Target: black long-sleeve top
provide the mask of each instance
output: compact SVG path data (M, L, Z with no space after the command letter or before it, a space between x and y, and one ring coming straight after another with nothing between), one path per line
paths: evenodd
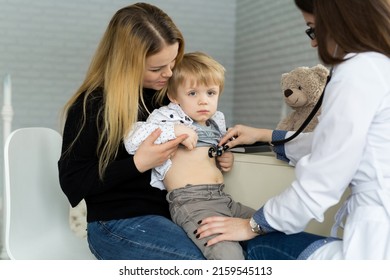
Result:
M151 170L140 174L134 163L133 156L128 154L121 142L117 156L108 166L105 172L103 181L99 179L97 148L99 135L97 124L102 122L101 117L97 122L98 111L103 107L103 94L102 89L98 89L88 98L85 127L81 131L80 136L68 153L64 153L75 138L80 129L83 116L83 95L69 110L64 129L62 149L62 155L58 162L60 186L74 208L83 198L87 205L87 222L120 219L151 214L169 217L168 205L165 198L166 192L150 186ZM145 102L150 112L155 108L152 104L153 90L144 90L144 96ZM147 115L139 113L139 120L145 120Z

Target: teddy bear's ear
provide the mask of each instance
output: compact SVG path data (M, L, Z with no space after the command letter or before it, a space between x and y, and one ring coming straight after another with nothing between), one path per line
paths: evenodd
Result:
M310 69L317 74L320 78L322 83L325 83L326 80L328 75L329 75L329 70L324 66L320 64L319 64L315 66Z
M281 86L283 84L285 80L288 75L288 73L283 73L281 76Z
M281 79L282 81L287 77L289 73L284 73L281 75Z

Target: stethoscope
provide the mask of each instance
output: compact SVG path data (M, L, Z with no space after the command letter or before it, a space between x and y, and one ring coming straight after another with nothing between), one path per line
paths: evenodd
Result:
M210 158L217 157L221 156L228 148L227 146L219 146L215 145L215 146L210 147L208 151L208 155Z
M240 145L234 147L249 147L272 146L276 146L284 144L292 140L298 136L306 127L310 122L318 111L322 104L323 99L326 88L332 76L333 72L333 66L329 72L326 83L324 87L320 97L316 104L308 116L302 124L297 130L296 132L286 139L268 142L256 142L250 145ZM228 148L226 145L224 146L213 146L209 148L208 152L208 156L211 158L221 156Z

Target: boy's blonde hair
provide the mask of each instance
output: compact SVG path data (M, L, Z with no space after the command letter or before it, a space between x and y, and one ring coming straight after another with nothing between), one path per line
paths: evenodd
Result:
M218 62L208 55L204 53L200 52L193 52L184 54L182 61L175 66L172 77L169 79L167 92L169 96L176 97L177 92L177 88L185 82L190 79L192 84L210 85L212 84L219 85L220 93L221 94L224 88L225 78L225 68Z

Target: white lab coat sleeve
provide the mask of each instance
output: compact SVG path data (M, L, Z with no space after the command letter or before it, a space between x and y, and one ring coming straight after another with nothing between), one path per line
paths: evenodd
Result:
M384 97L383 91L375 88L378 81L377 69L363 57L356 57L343 63L336 68L332 79L327 87L319 123L313 133L311 153L302 157L296 164L296 180L285 191L266 202L264 206L264 215L268 223L275 229L290 234L299 232L305 229L310 220L315 219L321 222L324 218L324 212L338 202L351 181L361 161L367 140L366 136L377 111Z
M285 143L285 155L287 159L288 157L289 163L290 165L295 166L298 161L304 156L309 154L311 151L312 145L313 135L312 131L307 133L302 133L300 134L295 138L289 142ZM293 132L288 131L286 135L286 138L290 137L294 132Z

